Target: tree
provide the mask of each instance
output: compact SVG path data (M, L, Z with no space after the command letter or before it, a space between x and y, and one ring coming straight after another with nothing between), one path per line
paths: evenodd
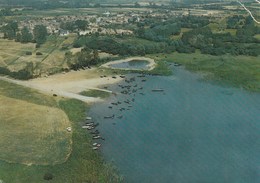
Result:
M140 7L141 5L137 2L135 2L134 7Z
M75 21L75 25L78 29L82 30L86 30L86 29L88 25L88 21L84 20L77 20Z
M23 27L21 31L21 33L20 42L25 43L31 42L33 37L33 36L30 32L28 28L29 27Z
M43 25L36 25L34 28L33 32L34 38L36 42L38 45L43 44L46 40L47 34L47 30L45 26Z
M16 37L16 33L18 29L18 23L14 21L11 22L7 24L7 25L3 27L4 37L10 39L14 39Z
M93 53L93 62L96 62L94 63L98 62L99 58L99 54L97 50L94 50Z
M22 38L21 33L17 33L16 36L15 42L16 41L17 42L21 42L21 36Z
M13 15L13 13L11 9L9 8L3 8L5 9L1 9L0 12L0 16L9 16Z
M64 22L66 23L62 22L60 26L61 29L72 31L74 30L74 23L72 22Z
M96 23L96 19L97 18L93 17L88 20L92 23Z

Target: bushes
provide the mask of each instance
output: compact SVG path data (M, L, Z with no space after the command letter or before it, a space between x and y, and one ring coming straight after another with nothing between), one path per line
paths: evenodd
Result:
M7 75L8 75L16 79L25 80L32 79L33 77L33 63L27 63L26 67L24 69L17 71L13 71L13 72L9 70L10 69L4 67L0 67L0 74Z
M32 55L32 52L30 51L26 51L26 53L24 54L28 55Z
M10 72L10 74L9 75L14 78L16 79L25 80L32 79L33 77L33 75L28 71L24 69L20 70L16 72Z
M44 180L48 180L48 181L53 179L53 175L50 173L45 173L43 178Z
M7 75L9 75L10 74L10 70L4 67L0 67L0 74Z
M36 52L36 55L44 55L40 52Z
M0 67L0 74L7 75L8 75L16 79L25 80L32 79L33 77L33 75L28 71L24 69L23 69L19 71L11 72L8 68Z

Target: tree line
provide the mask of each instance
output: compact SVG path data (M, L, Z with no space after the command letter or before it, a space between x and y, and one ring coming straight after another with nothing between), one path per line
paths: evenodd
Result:
M48 34L46 26L42 25L35 25L32 32L30 32L29 28L25 26L20 30L18 28L18 23L15 21L11 21L13 22L6 23L8 24L2 27L2 31L4 34L4 38L12 40L13 39L18 42L25 43L33 42L37 44L36 46L38 47L39 46L45 42Z

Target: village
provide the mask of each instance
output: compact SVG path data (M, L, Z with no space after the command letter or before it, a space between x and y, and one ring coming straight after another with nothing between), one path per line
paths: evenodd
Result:
M143 22L148 18L160 19L162 22L167 20L172 17L183 16L188 14L191 12L188 10L180 11L176 11L160 9L150 9L148 8L141 11L140 9L130 9L126 11L121 10L111 11L105 9L97 12L85 13L84 9L80 9L81 15L63 15L61 10L57 15L53 16L51 14L48 16L41 16L39 11L39 16L27 16L21 20L17 21L19 30L26 26L32 34L35 25L42 25L46 27L49 34L57 34L61 36L67 36L71 33L75 33L79 35L89 35L97 33L101 35L133 35L133 29L129 28L129 25L134 23ZM63 27L64 24L77 21L78 20L86 22L86 27L82 29L77 28L69 30ZM0 29L7 25L8 20L7 22L4 21L0 22ZM3 37L3 34L0 34L0 37ZM21 12L24 10L20 10Z

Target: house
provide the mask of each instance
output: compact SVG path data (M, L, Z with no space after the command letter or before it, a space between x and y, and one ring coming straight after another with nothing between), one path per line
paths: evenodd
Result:
M59 31L59 35L62 36L68 36L69 35L69 31L67 30L60 29Z

